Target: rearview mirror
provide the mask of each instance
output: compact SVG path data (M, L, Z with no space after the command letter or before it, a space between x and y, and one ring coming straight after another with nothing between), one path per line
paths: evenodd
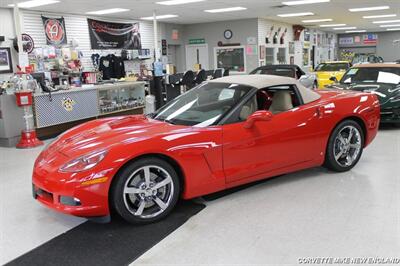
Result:
M260 110L262 111L257 111L249 116L246 121L244 127L248 129L252 127L253 127L254 123L258 121L269 121L271 120L273 116L272 112L264 110Z
M334 76L333 76L329 78L329 80L334 82L338 82L337 78Z

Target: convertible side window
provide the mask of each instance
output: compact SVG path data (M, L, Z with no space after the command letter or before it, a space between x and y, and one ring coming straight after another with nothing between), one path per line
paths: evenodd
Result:
M296 107L300 106L301 102L298 94L296 89L291 85L286 85L282 86L278 86L266 88L258 91L257 96L258 110L268 110L275 114L283 112L288 111Z

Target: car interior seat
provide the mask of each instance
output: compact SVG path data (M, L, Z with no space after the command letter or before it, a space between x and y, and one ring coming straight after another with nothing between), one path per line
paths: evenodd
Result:
M247 102L247 103L243 105L239 115L240 121L244 121L247 120L248 116L249 116L255 112L257 107L257 101L256 97L253 97L252 99Z
M269 109L272 113L276 114L282 112L287 111L293 108L292 96L291 95L290 91L284 90L280 91L276 91L272 99L272 103Z

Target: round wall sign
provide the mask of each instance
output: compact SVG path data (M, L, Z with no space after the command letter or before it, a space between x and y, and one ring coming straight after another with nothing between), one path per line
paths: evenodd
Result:
M228 40L232 38L233 36L233 32L232 31L228 29L229 30L225 30L224 33L224 38Z

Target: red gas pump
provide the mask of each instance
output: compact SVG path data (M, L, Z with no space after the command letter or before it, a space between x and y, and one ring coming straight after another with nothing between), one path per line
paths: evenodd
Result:
M32 108L32 99L33 91L22 87L24 86L20 86L19 90L15 91L16 100L16 104L20 107L24 107L24 111L25 129L21 133L21 138L19 142L16 146L18 148L31 148L43 145L43 142L38 139L36 133L33 120ZM25 73L17 73L17 75L25 75Z

